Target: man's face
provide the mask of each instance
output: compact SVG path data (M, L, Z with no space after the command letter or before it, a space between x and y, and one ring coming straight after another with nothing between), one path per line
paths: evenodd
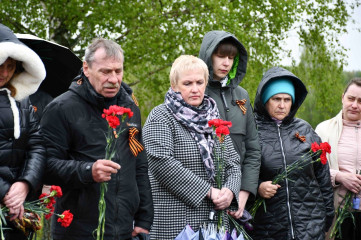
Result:
M102 47L96 50L94 56L94 60L92 63L91 68L84 60L83 65L84 73L95 90L98 93L107 98L115 97L120 88L122 80L123 74L123 60L118 60L114 58L110 58L106 56L105 50Z
M281 93L273 96L268 100L265 106L270 116L274 118L279 120L283 120L289 114L292 104L292 99L290 95L288 94Z
M355 84L351 84L353 85L350 85L345 94L344 93L342 97L343 113L343 119L347 120L348 121L356 121L361 120L361 87L360 87Z
M212 61L213 75L213 79L218 81L224 78L228 74L232 67L234 61L234 57L222 55L218 53L213 53L212 56Z
M11 58L7 58L7 59L4 63L0 65L0 87L1 87L5 86L7 82L9 82L11 78L12 78L16 69L16 60L15 60Z

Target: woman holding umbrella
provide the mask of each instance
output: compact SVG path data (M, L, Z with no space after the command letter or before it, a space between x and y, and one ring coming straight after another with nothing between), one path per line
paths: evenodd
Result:
M15 228L11 221L23 218L24 208L23 204L26 198L40 186L45 162L45 149L42 144L42 139L39 130L39 126L32 107L29 102L28 96L36 91L42 81L45 77L45 69L43 64L37 54L20 42L9 28L0 23L0 199L2 209L5 205L9 210L7 227L13 230L4 230L5 239L27 239L24 234Z

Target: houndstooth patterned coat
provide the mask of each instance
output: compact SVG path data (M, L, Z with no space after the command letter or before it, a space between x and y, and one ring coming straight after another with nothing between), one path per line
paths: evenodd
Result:
M196 231L202 223L208 223L209 212L214 208L212 201L205 197L211 186L216 187L216 183L211 183L207 174L197 145L190 132L175 119L170 111L162 104L153 109L148 117L143 129L143 136L149 163L149 172L155 211L153 226L150 233L152 239L163 239L161 240L173 239L179 234L184 227L188 224ZM225 178L223 186L229 188L234 194L238 201L238 194L240 190L241 180L241 174L239 157L235 150L229 137L227 136L225 142L225 155L223 156L225 160ZM216 141L216 151L220 153L220 147ZM226 225L228 223L227 218L225 218Z

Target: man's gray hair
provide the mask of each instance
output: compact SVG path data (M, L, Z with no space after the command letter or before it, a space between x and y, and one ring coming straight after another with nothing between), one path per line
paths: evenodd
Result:
M85 51L85 55L84 58L90 68L94 59L94 55L97 50L101 48L105 49L106 56L109 58L113 58L120 61L124 62L124 55L123 50L120 45L113 41L101 38L95 38Z

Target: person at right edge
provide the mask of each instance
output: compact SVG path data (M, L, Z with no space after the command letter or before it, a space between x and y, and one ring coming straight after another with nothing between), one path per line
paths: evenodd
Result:
M357 202L361 197L361 177L360 173L361 169L361 78L354 78L348 83L342 96L342 110L336 116L321 123L317 126L315 130L324 141L328 141L332 149L331 153L326 155L329 161L331 180L334 191L334 204L336 209L342 203L345 196L348 191L353 192L352 197L355 202L352 206L354 210L353 214L355 221L355 226L351 217L345 219L341 226L341 237L335 239L353 240L357 240L361 239L361 207ZM325 238L329 239L330 230Z
M241 189L239 193L239 198L238 211L230 214L237 219L241 217L250 193L252 197L256 196L257 190L261 155L259 141L252 108L250 102L248 92L243 88L239 86L246 73L247 63L247 53L244 47L235 36L230 33L223 31L211 31L206 33L203 39L199 54L199 58L205 61L209 70L209 81L205 92L216 101L219 112L222 119L233 122L230 131L230 136L235 148L241 159L241 172L242 176L241 185Z
M254 103L254 109L261 147L262 154L258 193L265 201L265 208L261 205L255 215L254 222L254 230L249 233L254 240L325 240L325 234L331 226L334 215L333 194L330 178L329 166L318 161L296 169L288 173L287 177L276 184L271 183L277 175L285 171L287 167L303 158L310 151L312 143L316 142L320 144L321 140L309 123L295 116L307 95L307 89L300 79L288 70L280 67L273 67L265 73L258 87Z

